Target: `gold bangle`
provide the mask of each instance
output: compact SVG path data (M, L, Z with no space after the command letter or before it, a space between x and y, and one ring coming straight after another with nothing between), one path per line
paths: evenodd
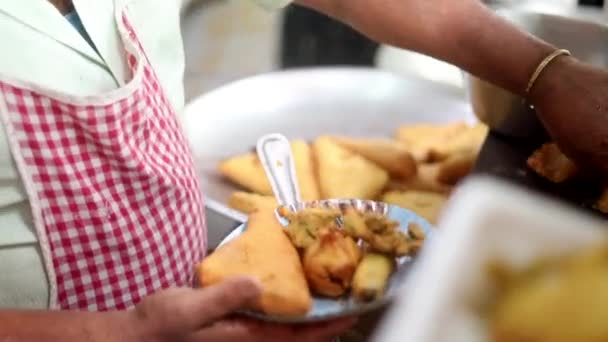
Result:
M570 51L564 49L560 49L555 51L544 59L538 66L535 71L532 75L528 83L526 90L526 94L529 94L535 83L539 77L548 65L556 58L563 55L567 56L571 56Z

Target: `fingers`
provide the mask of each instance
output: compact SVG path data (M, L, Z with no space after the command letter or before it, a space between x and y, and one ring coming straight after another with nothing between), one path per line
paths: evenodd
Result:
M236 277L213 286L202 289L193 290L186 296L182 296L175 305L181 306L180 312L182 313L187 323L189 329L195 329L212 323L237 310L244 308L250 303L258 298L262 290L261 284L255 279L247 277Z
M287 325L269 324L244 320L225 320L208 327L191 336L188 342L203 342L217 341L228 342L258 342L282 342L286 341L293 342L317 342L330 340L336 336L340 336L355 324L356 319L345 319L326 323L306 325Z

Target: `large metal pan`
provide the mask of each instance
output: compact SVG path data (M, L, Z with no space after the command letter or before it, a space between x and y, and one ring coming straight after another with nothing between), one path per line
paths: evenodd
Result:
M193 147L195 159L203 190L206 194L210 244L214 246L244 218L242 214L225 207L229 195L238 188L222 180L216 169L219 160L251 150L260 136L278 131L290 138L312 139L321 134L341 134L355 136L393 136L398 124L421 122L445 122L457 120L476 120L468 104L456 88L418 79L399 77L393 74L366 68L321 68L272 73L239 81L202 96L188 105L182 118L185 131Z

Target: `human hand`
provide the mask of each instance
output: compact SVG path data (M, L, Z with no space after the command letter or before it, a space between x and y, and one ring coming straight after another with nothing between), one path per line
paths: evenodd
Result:
M560 57L552 62L543 72L532 89L530 100L534 105L542 123L564 153L575 160L584 167L601 171L608 171L608 71L590 66L570 57Z
M202 289L171 289L162 291L143 300L131 313L131 325L138 340L149 342L179 341L188 342L229 342L233 341L244 342L262 341L267 342L285 342L326 341L345 332L354 323L353 318L321 324L288 326L265 323L230 316L235 311L244 308L260 295L260 284L249 278L236 278L214 286Z

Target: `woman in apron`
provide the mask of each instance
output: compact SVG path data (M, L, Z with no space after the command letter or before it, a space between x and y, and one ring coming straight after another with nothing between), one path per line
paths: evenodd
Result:
M204 257L206 234L202 197L189 148L176 118L183 105L183 77L184 59L179 28L179 2L166 0L102 0L90 1L0 0L0 32L6 44L0 56L0 220L0 341L322 341L339 334L351 325L351 320L301 327L276 326L226 318L259 295L259 285L254 279L237 279L204 290L191 290L194 265Z
M426 54L457 66L475 75L524 97L534 106L543 125L559 145L561 150L579 163L608 171L608 76L608 72L585 64L570 56L568 52L526 34L496 15L478 0L300 0L301 4L328 14L351 25L356 29L377 41Z

